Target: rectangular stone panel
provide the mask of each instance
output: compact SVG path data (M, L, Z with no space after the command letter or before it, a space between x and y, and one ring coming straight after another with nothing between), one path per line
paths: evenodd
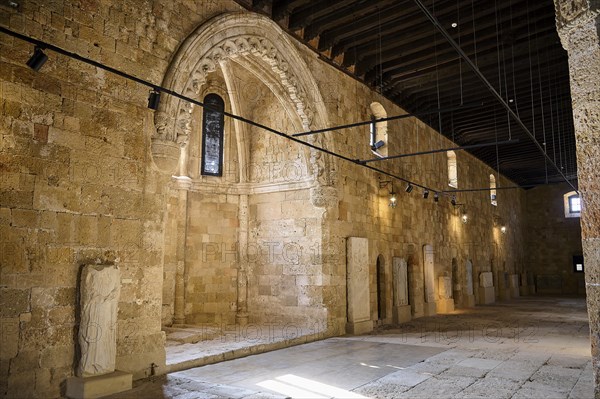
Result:
M493 286L493 277L492 272L484 272L480 273L480 286L484 288L494 287Z
M347 312L348 322L353 323L369 320L370 316L369 272L368 257L368 238L350 237L347 240L347 299L348 307Z

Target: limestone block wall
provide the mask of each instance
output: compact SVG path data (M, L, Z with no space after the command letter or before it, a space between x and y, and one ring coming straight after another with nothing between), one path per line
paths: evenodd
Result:
M575 273L573 265L573 256L582 254L580 218L566 218L564 211L563 195L571 191L571 187L566 184L539 186L527 191L526 199L527 203L526 220L528 233L525 237L527 249L526 254L527 270L533 273L536 277L536 292L542 294L585 294L584 273Z
M38 74L25 66L33 46L2 34L0 38L0 172L0 320L2 335L0 345L0 395L11 397L59 397L64 379L73 374L77 353L75 343L78 325L78 275L81 265L88 263L118 264L121 270L121 295L117 325L108 327L117 330L117 368L133 372L136 379L150 374L151 363L157 364L159 373L165 362L164 336L161 330L161 316L163 269L163 234L170 176L164 176L155 170L148 151L154 116L146 107L148 89L123 79L50 52L48 62ZM150 4L144 1L122 2L50 2L23 0L17 10L0 3L0 24L18 32L51 42L68 50L100 61L145 79L160 83L172 54L189 31L201 21L226 8L239 9L233 3L213 2Z

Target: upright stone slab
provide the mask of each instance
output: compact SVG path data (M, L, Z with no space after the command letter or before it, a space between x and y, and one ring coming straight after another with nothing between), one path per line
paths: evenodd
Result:
M519 275L517 274L510 274L508 277L509 281L509 285L510 295L513 298L517 298L520 296L519 285Z
M439 298L436 302L436 309L437 313L449 313L454 311L454 301L452 297L452 278L448 276L440 276L438 279L438 288Z
M435 287L435 281L434 262L435 256L433 248L431 245L426 245L423 247L424 261L424 270L425 292L425 314L428 316L436 314Z
M368 238L350 237L347 240L347 324L346 329L349 334L361 334L372 331L373 325L370 319L369 267L368 260Z
M498 279L499 299L502 301L509 301L511 298L511 292L509 282L509 277L508 273L500 271L498 273Z
M116 359L116 341L118 306L120 291L120 272L116 265L85 265L82 270L80 288L80 301L81 313L78 339L80 348L81 356L76 372L77 376L67 379L67 398L94 398L120 392L131 389L132 383L132 375L127 373L115 371Z
M479 288L480 302L482 304L490 304L495 302L495 293L493 283L493 276L492 272L480 272L479 278L480 290Z
M475 306L475 299L473 283L473 266L471 261L467 260L465 264L466 289L465 301L464 306L469 307Z
M524 272L520 274L520 283L519 290L520 296L525 296L529 295L529 289L527 277L527 272Z
M393 315L394 323L399 323L406 322L411 320L411 308L408 301L408 281L407 264L406 259L395 257L393 259Z

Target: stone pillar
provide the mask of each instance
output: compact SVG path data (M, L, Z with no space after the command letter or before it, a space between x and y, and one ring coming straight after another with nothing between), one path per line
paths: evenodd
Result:
M587 304L591 334L591 349L595 380L595 396L600 398L600 184L600 144L599 140L600 128L600 0L554 0L556 13L557 28L563 47L567 50L569 59L570 80L576 142L578 167L578 186L582 201L581 223L582 231L582 244L585 263L585 273Z
M248 202L248 194L241 194L239 200L238 217L239 221L238 246L239 256L237 282L237 304L236 323L243 326L247 325L249 316L247 303L248 301L248 255L247 251L248 247L248 227L249 223Z
M368 260L368 238L350 237L347 240L347 322L346 331L350 334L361 334L372 331L373 327L370 317L369 265Z
M403 323L411 320L411 308L408 301L408 281L407 264L406 259L395 257L393 259L393 319L394 323Z
M124 372L115 371L117 352L117 329L118 307L120 292L120 270L114 265L85 265L81 273L80 296L80 303L81 311L78 340L80 345L81 357L76 372L77 377L67 378L66 397L78 399L91 398L109 395L131 389L132 385L132 375Z
M187 210L188 204L188 193L192 183L190 177L180 176L176 178L176 188L179 192L179 197L177 215L177 242L176 257L177 263L175 281L174 310L174 317L173 324L178 325L185 324L185 289L186 271L185 260L187 228L187 220L188 214Z

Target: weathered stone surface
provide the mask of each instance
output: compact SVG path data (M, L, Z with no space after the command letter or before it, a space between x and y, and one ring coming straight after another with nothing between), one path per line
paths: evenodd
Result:
M480 287L486 288L491 287L493 287L493 276L491 272L482 272L481 274L480 272L480 277L479 282L480 280Z
M393 300L394 306L399 306L408 305L408 286L407 269L408 265L405 259L401 258L393 257L393 287L394 291Z
M120 288L120 271L115 265L85 265L81 275L80 299L81 313L79 331L79 341L81 356L77 371L79 377L97 376L115 371L117 349L117 336L116 329Z
M368 254L369 252L368 239L359 237L349 237L347 240L347 287L348 309L348 323L354 323L363 322L370 319L370 297L368 281L369 279Z

